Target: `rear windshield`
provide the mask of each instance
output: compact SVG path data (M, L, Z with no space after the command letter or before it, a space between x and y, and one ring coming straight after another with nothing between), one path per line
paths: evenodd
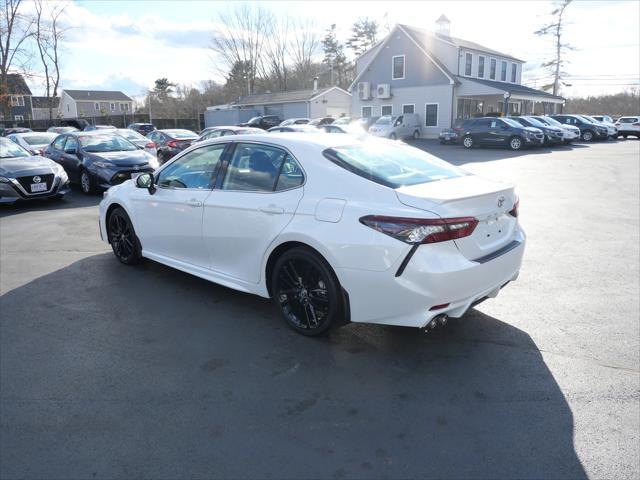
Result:
M363 144L331 148L324 151L324 156L341 167L376 183L392 188L396 188L464 176L465 172L418 149L405 145L374 142Z
M619 123L634 123L638 122L638 118L636 117L623 117L618 120Z
M81 147L84 152L95 153L121 151L130 151L137 150L136 146L127 140L117 135L88 135L79 137Z
M176 139L189 138L195 138L199 136L192 131L186 130L174 129L176 130L164 130L163 132L165 133L171 137Z
M21 136L25 142L30 145L40 145L49 144L58 135L54 134L48 134L44 133L46 134L26 135Z

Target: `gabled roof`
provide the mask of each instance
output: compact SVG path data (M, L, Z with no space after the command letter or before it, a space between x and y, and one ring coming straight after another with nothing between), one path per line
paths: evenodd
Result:
M32 96L32 108L49 108L48 98L43 96ZM60 97L52 97L51 100L52 104L52 108L58 108Z
M133 101L132 99L120 91L110 91L88 90L66 90L65 88L64 92L76 101Z
M31 96L32 94L24 79L22 75L18 74L7 74L8 91L9 95L24 95Z
M508 58L520 62L524 62L524 60L519 59L511 55L494 50L477 43L455 37L444 35L440 33L436 33L416 27L406 25L402 25L402 27L414 36L419 42L424 43L426 48L436 40L443 41L460 48L468 49L497 56Z
M544 91L535 89L518 84L509 83L489 80L466 77L458 77L463 81L467 81L474 82L500 90L514 94L543 97L560 100L564 100L564 97L553 95Z
M331 90L336 89L348 95L351 94L336 86L332 87L327 87L323 89L315 90L311 89L255 94L242 97L237 101L233 103L234 106L251 105L276 104L285 103L294 103L311 101L315 97L325 94Z

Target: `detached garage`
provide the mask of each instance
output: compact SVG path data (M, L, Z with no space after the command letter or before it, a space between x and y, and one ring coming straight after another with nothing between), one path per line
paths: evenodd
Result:
M234 124L244 122L253 116L264 115L276 115L282 120L290 118L315 118L329 116L336 118L345 115L350 115L351 101L351 94L336 86L323 89L313 89L248 95L222 108L218 107L208 108L205 114L205 127Z

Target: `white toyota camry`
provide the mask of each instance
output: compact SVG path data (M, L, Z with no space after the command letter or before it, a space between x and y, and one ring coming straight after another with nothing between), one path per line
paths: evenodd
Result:
M475 176L408 145L393 141L344 135L281 133L222 137L193 145L157 170L108 189L100 205L101 238L110 243L116 257L124 264L136 264L144 257L231 288L273 299L288 325L304 335L316 335L350 321L426 328L462 315L480 301L495 295L519 274L526 238L518 222L518 201L513 186Z

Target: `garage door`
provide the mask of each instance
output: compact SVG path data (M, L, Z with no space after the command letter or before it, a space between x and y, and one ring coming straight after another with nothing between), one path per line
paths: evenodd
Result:
M340 117L342 114L347 115L349 115L349 110L348 108L327 106L326 108L326 112L327 116L332 116L330 117L336 118Z

